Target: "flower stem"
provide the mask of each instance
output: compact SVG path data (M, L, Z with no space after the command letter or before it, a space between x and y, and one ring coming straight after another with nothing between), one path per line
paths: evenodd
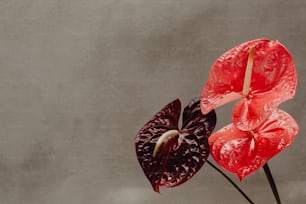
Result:
M268 165L268 163L266 163L263 167L264 171L269 182L271 188L273 192L275 198L277 202L277 204L281 204L281 202L278 192L276 185L273 178L272 174Z
M250 204L254 204L254 203L240 188L235 184L233 180L230 179L232 178L230 178L222 171L212 163L208 160L207 159L207 163L213 168L217 171L235 187L242 195Z

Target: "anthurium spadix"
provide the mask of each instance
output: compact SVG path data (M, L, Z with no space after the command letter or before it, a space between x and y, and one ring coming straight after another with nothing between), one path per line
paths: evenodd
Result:
M257 39L244 43L233 48L226 52L218 58L212 66L208 79L202 91L201 108L204 115L217 107L229 102L240 99L234 107L232 116L234 125L241 130L251 130L255 128L265 120L274 110L279 104L291 98L295 95L297 80L295 64L291 55L282 44L275 40L261 39Z
M210 151L208 141L208 136L211 135L216 123L216 113L212 110L205 115L202 114L200 108L200 98L194 98L185 108L183 114L182 128L180 130L178 126L181 110L181 102L177 99L173 101L160 110L150 121L146 123L142 129L138 133L135 139L135 147L138 160L145 174L155 191L159 192L159 187L173 187L183 183L191 178L203 165L206 161Z

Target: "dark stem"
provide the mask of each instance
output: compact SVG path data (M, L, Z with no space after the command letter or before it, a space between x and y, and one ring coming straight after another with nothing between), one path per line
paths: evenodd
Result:
M275 198L277 202L277 204L281 204L281 202L278 192L276 185L273 178L272 174L268 165L268 163L266 163L263 167L264 171L269 182L271 188L273 192Z
M254 203L239 187L234 183L235 182L230 179L232 178L230 178L222 171L212 163L208 160L207 159L207 163L217 171L231 183L242 195L245 199L249 201L250 204L254 204Z

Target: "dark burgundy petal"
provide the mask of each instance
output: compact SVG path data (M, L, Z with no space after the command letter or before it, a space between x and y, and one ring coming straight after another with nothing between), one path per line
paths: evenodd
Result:
M173 146L168 156L168 159L164 173L163 178L160 185L167 187L173 187L182 184L188 180L203 166L207 159L209 155L210 150L208 141L208 137L212 132L216 124L216 115L214 110L205 115L201 114L200 103L200 98L196 98L190 102L188 106L184 109L183 118L183 126L180 132L176 142Z
M183 120L182 131L185 129L190 129L190 131L192 131L200 127L197 126L202 126L204 122L204 132L203 136L210 136L210 135L214 129L216 124L216 114L214 110L210 111L208 114L204 115L201 112L200 101L201 103L201 97L197 97L195 98L189 102L188 106L186 106L183 112Z
M216 116L214 111L212 111L206 115L202 115L200 108L200 98L196 98L190 102L188 106L184 109L183 118L183 125L182 129L177 136L169 138L163 142L155 157L153 157L153 153L156 142L162 134L170 130L178 130L178 121L180 113L180 102L178 99L170 103L158 113L140 130L135 139L136 151L139 162L142 167L145 174L153 186L154 190L158 192L160 186L171 187L177 186L191 178L204 164L209 154L208 136L210 135L216 124Z
M153 156L153 151L156 143L158 139L161 135L169 130L178 130L178 121L180 116L181 108L181 102L177 99L167 105L154 116L138 133L135 139L136 155L137 153L138 160L145 174L151 183L155 191L158 191L158 187L163 173L163 168L165 167L169 151L169 147L172 142L165 142L161 147L158 153L154 159Z

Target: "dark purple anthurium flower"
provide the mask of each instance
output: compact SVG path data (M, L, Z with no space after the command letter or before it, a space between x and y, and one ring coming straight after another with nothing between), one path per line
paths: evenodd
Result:
M181 103L179 99L177 99L167 105L154 116L138 133L135 139L136 155L137 153L138 160L145 174L155 191L159 193L159 187L174 187L183 183L190 179L203 165L206 161L210 151L209 147L208 138L214 129L216 122L216 115L214 109L206 115L202 115L200 108L200 97L192 100L184 110L183 115L182 127L180 130L178 126L181 110Z

